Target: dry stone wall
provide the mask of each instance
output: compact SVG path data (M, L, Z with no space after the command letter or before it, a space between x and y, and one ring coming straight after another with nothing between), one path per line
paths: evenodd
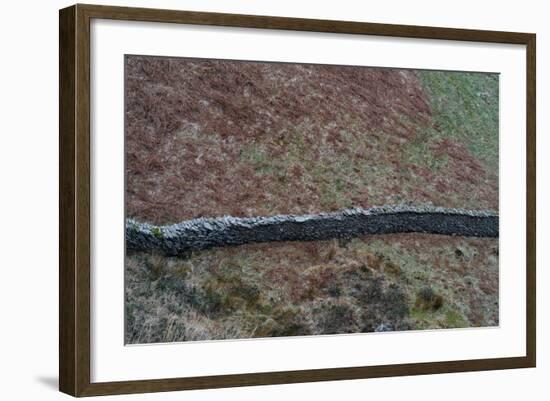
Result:
M153 251L168 255L182 255L194 250L202 250L215 247L277 241L308 241L352 238L365 235L399 233L424 233L476 237L499 237L499 214L489 211L480 211L423 206L397 205L365 209L355 208L337 212L303 215L281 215L266 217L252 217L240 218L228 216L217 218L203 218L184 221L174 225L157 226L128 219L126 223L126 246L128 250Z

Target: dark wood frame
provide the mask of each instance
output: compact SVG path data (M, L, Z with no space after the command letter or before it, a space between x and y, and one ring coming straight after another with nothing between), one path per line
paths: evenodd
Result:
M535 185L536 55L536 34L350 22L229 14L85 5L78 4L61 10L59 16L60 97L59 110L60 135L59 206L60 229L59 344L59 390L74 396L84 396L181 390L367 378L532 367L536 366L536 295L535 240L536 190ZM400 37L519 44L526 46L527 86L527 189L526 328L526 357L517 357L358 367L289 371L182 378L90 383L90 102L90 22L92 18L191 24L220 26L371 35Z

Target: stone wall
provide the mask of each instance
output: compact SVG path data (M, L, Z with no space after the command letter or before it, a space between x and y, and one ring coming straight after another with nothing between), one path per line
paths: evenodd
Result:
M308 215L282 215L267 217L238 218L229 216L217 218L203 218L184 221L175 225L157 226L128 219L126 223L126 246L128 250L153 251L168 255L181 255L193 250L201 250L214 247L276 241L306 241L350 238L372 234L407 233L425 233L479 237L499 237L499 215L490 211L476 211L460 209L451 209L429 206L398 205L365 209L355 208L332 213L324 213Z

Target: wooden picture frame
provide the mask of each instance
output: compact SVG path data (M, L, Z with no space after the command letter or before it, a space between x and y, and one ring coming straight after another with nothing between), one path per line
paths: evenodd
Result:
M229 14L85 5L78 4L59 11L60 47L59 91L60 153L59 177L60 181L59 220L60 224L59 361L59 391L75 396L87 396L259 385L353 379L534 367L536 362L535 196L535 139L536 103L535 84L536 61L535 57L536 39L535 34L367 23ZM90 23L91 19L101 19L233 27L399 37L408 38L485 42L526 46L527 98L526 141L527 145L526 242L527 257L525 263L526 287L526 356L356 367L272 372L109 382L91 382L90 375L91 352L90 311L90 173Z

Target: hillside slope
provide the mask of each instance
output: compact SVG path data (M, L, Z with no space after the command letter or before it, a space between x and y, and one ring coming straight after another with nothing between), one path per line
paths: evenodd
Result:
M231 215L235 217L326 212L351 207L366 207L405 202L434 204L438 206L498 210L498 81L491 75L316 65L215 61L191 59L170 59L132 56L127 58L126 173L127 217L156 224L173 223L192 218Z

